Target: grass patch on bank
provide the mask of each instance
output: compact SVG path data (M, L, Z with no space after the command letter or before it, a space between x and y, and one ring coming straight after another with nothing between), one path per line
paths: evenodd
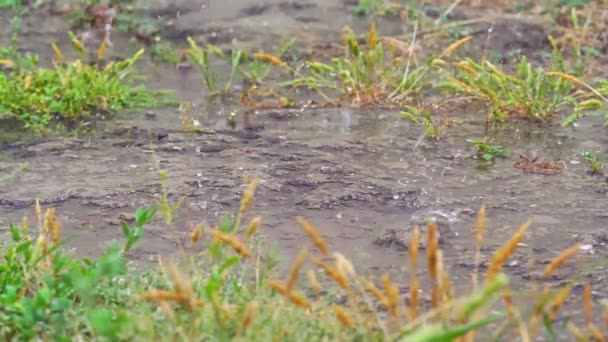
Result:
M93 119L97 116L105 116L121 110L154 106L159 104L159 100L150 92L141 86L134 86L128 77L132 74L134 66L143 54L143 50L121 61L103 64L106 45L102 44L97 52L97 60L87 61L87 52L80 41L71 35L72 41L79 58L73 61L66 61L62 53L56 45L52 44L54 55L53 67L48 68L39 66L38 56L20 54L11 49L0 50L0 63L4 69L0 74L0 121L13 121L23 128L42 133L48 132L58 124L69 127L75 127L84 121Z
M342 254L332 251L323 237L311 223L299 216L296 220L310 240L311 248L303 246L286 276L275 279L278 258L260 236L262 217L254 217L245 223L258 181L254 180L244 192L240 207L233 219L226 217L215 227L196 226L191 230L188 241L180 245L177 259L158 258L158 267L136 270L127 257L145 233L145 227L158 214L155 207L137 209L132 223L122 222L123 243L114 242L96 259L78 258L63 250L62 227L53 209L44 210L36 203L37 226L32 227L26 217L21 223L10 227L10 241L0 252L0 335L3 340L26 340L37 339L63 341L83 339L120 341L135 340L258 340L452 341L462 337L466 340L510 340L516 336L529 340L544 334L549 337L570 332L576 336L597 336L602 333L589 316L584 329L569 321L566 328L558 324L561 308L575 284L574 280L556 289L530 289L530 304L520 308L513 303L522 293L511 292L509 279L502 271L503 266L517 250L530 226L530 222L521 225L507 242L493 255L484 274L477 267L474 271L472 293L456 295L438 243L437 226L429 222L426 237L415 227L410 243L408 266L409 289L403 295L387 273L377 281L359 274L352 263ZM548 278L577 254L579 244L557 255L544 269L543 276ZM476 252L475 262L479 265L486 226L485 208L479 211L475 230ZM179 205L169 205L159 199L158 210L169 226ZM416 270L424 270L431 287L420 293L421 281ZM585 285L585 312L592 311L591 288ZM427 239L426 251L418 248L420 239ZM422 293L430 293L430 302L423 304ZM419 266L420 259L426 259L426 266Z

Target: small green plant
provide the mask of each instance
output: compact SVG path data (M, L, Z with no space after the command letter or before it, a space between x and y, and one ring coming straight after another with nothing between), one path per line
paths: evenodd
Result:
M168 42L163 40L159 40L151 45L150 50L150 54L153 60L158 62L172 64L177 65L180 61L180 56L175 52L175 48Z
M387 4L385 0L360 0L354 10L355 14L359 15L378 14L394 14L395 10L393 6Z
M326 101L334 103L344 103L355 106L380 105L402 105L408 102L412 96L421 91L428 82L426 78L436 61L448 56L472 39L468 36L452 44L435 56L420 64L414 62L412 49L407 52L398 50L395 41L389 40L387 44L379 38L373 22L368 32L365 46L361 44L350 28L345 29L343 38L345 50L345 56L332 59L331 64L318 61L306 61L305 75L299 75L294 79L280 84L285 86L305 87L320 94ZM415 44L416 35L415 30L412 39L412 44ZM336 94L337 98L328 95L329 92Z
M447 81L437 83L435 87L453 93L463 95L483 101L488 105L487 126L494 126L504 122L510 117L515 117L527 119L539 122L550 122L562 110L569 107L570 113L562 122L562 126L568 126L581 118L584 113L598 109L606 99L596 90L567 71L571 69L577 70L578 66L570 67L557 47L557 43L550 36L550 41L553 48L551 68L534 67L526 57L522 56L514 71L508 72L500 69L486 59L478 63L470 58L449 64L445 62L436 65L448 75ZM579 49L574 60L579 61L581 58ZM582 89L574 89L580 85Z
M166 186L166 182L168 174L166 170L159 170L159 175L161 186L161 192L160 197L157 201L157 206L167 225L172 225L175 215L177 211L180 207L182 203L181 199L174 202L170 200L168 190Z
M494 160L497 158L507 158L511 155L504 146L500 145L489 145L486 141L479 139L472 140L466 141L474 145L476 149L476 153L477 157L481 159L489 162Z
M144 226L153 218L156 213L156 207L150 207L148 208L138 208L135 213L135 227L131 227L125 220L121 221L121 226L122 230L125 240L125 244L123 248L123 252L129 251L143 236L144 230Z
M262 85L273 70L275 66L281 69L288 69L288 64L280 59L285 56L294 44L295 40L289 40L282 44L280 49L279 54L275 55L262 52L251 54L236 48L231 50L230 54L226 53L213 44L209 44L204 47L199 46L190 36L188 39L189 47L187 53L201 73L206 87L212 96L220 94L230 94L233 86L237 79L242 80L245 86L243 94L248 94L250 89L254 86ZM229 76L221 90L218 86L218 77L211 64L215 61L227 64L230 68Z
M591 173L595 175L602 174L603 165L598 155L595 153L591 151L583 151L582 150L581 155L588 163L590 168Z
M439 127L434 121L430 110L416 108L408 105L406 110L401 112L402 116L417 124L421 125L424 129L425 134L428 138L433 139L439 139Z

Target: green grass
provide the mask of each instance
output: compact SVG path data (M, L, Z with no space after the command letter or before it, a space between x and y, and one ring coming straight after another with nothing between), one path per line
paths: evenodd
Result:
M540 122L551 122L563 107L571 107L571 112L564 120L564 124L569 124L577 120L585 111L598 109L602 105L601 101L594 99L585 99L590 93L574 93L574 87L571 83L541 67L535 67L523 56L513 72L502 71L487 60L479 62L469 59L452 64L451 69L445 69L449 76L447 81L439 83L435 87L453 93L468 96L485 102L488 106L487 122L491 125L503 123L510 117L517 117Z
M591 151L581 151L581 156L588 162L590 169L591 174L597 175L602 174L603 164L601 160L597 154Z
M146 107L155 105L160 102L149 92L142 87L134 87L128 79L135 64L143 54L143 50L120 62L111 62L101 68L98 63L103 59L103 51L100 47L99 60L91 64L87 62L82 45L72 36L81 58L74 61L64 61L62 52L55 47L55 59L53 67L47 68L38 66L38 57L33 55L21 55L7 49L0 51L0 58L8 68L5 73L0 73L0 120L17 121L23 128L39 132L46 131L56 124L67 126L76 126L84 120L92 120L97 113L106 115L125 109Z

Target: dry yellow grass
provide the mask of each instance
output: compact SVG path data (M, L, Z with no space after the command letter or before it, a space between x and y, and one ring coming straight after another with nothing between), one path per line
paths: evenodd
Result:
M449 56L454 52L470 41L475 37L472 36L467 36L451 44L445 49L441 55L442 57L447 56Z
M525 236L525 233L530 226L532 221L527 221L518 228L518 229L512 236L494 255L488 268L488 271L486 277L486 282L493 280L494 276L501 272L502 268L504 264L516 251L520 242L522 241Z
M319 282L315 271L311 269L310 268L307 272L307 278L310 286L313 291L318 295L321 293L322 289L320 282Z
M295 285L298 279L300 271L306 261L308 254L308 250L304 247L298 254L294 263L288 275L285 285L288 292L291 292Z
M241 327L242 331L246 331L254 320L256 311L257 311L258 306L256 300L252 301L248 304L242 319L241 322Z
M287 67L288 64L280 59L281 58L267 53L259 52L261 53L257 53L253 56L258 59L265 62L275 65L282 68Z
M347 290L349 287L348 279L345 274L339 271L338 269L326 264L316 257L312 257L311 260L314 264L323 269L327 276L331 278L338 286L345 290Z
M260 180L257 176L248 186L245 190L242 197L239 212L240 215L244 214L249 208L252 202L255 192L256 189L260 182Z
M217 240L227 244L233 248L238 254L244 258L248 258L251 257L251 253L246 245L239 241L237 237L233 235L222 232L216 229L211 229L210 231L213 237Z
M323 238L314 227L312 224L302 217L300 216L296 217L297 222L302 228L312 241L317 248L323 255L328 256L329 254L329 249L327 244Z
M479 285L479 265L481 261L481 246L483 245L485 232L487 223L486 211L485 206L482 205L479 209L475 226L475 249L473 277L473 291L476 291Z
M544 276L547 277L551 276L562 266L570 259L574 257L578 252L580 248L581 244L580 243L570 247L564 251L551 261L549 265L547 265L543 273Z
M348 313L343 307L336 305L335 304L333 308L335 315L340 323L345 327L350 329L351 328L352 328L354 324L353 320Z
M197 244L199 241L201 237L203 228L201 224L197 224L193 229L190 234L190 239L193 246Z
M262 220L261 216L255 216L250 222L246 231L246 236L247 238L251 238L257 231L261 225L262 221Z

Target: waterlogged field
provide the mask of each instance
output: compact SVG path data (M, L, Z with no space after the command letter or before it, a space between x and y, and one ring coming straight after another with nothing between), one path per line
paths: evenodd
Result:
M0 335L3 339L100 340L268 340L533 341L603 341L608 328L606 256L608 185L605 173L608 78L606 64L608 4L601 1L535 1L486 3L481 1L176 1L118 1L112 4L80 1L0 1L0 20L7 29L0 37L0 241L4 252L0 267Z

